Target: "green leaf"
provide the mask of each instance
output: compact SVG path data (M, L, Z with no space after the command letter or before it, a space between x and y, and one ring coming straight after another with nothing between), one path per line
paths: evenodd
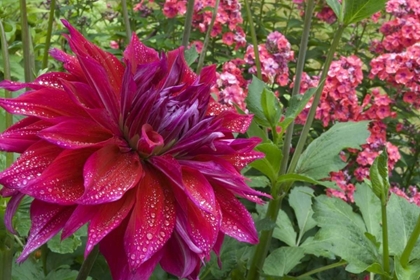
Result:
M324 257L330 259L335 259L335 255L327 249L331 246L330 245L328 241L315 239L313 236L309 236L299 247L304 249L305 250L305 254L309 254L314 255L318 257Z
M342 20L341 15L341 6L340 2L337 1L339 0L326 0L327 3L331 8L334 12L336 16L339 20L341 22Z
M196 61L195 60L198 58L198 53L195 46L193 46L190 48L185 50L184 52L184 56L188 66L189 66Z
M266 176L245 176L251 181L246 181L247 185L251 187L252 188L263 188L267 186L269 186L270 182Z
M384 206L387 199L390 186L388 176L388 158L386 152L387 151L383 151L375 160L370 169L370 177L371 185L372 189L375 194L381 201Z
M409 263L407 267L403 268L398 257L395 257L394 264L395 268L395 272L397 276L397 279L404 280L418 280L420 277L420 260L412 261L414 262Z
M375 13L385 8L386 0L343 0L342 6L342 10L343 24L347 25L358 22L364 19L369 17Z
M297 181L310 183L313 184L323 184L323 182L320 182L309 177L304 175L289 173L290 174L286 174L280 175L277 179L277 181L278 183L283 182L293 182Z
M304 250L299 247L282 247L275 250L266 258L263 268L264 273L275 276L281 276L285 275L291 271L294 267L300 263L300 261L304 256Z
M290 124L300 113L303 110L310 99L315 93L317 89L318 88L310 88L302 95L298 94L293 96L290 100L289 105L286 111L285 117L283 121L279 123L279 126L285 131Z
M60 268L62 269L55 270L50 272L45 279L46 280L58 280L56 279L65 280L74 280L76 279L78 275L78 271L72 270L71 270L68 268Z
M34 259L30 258L29 257L26 261L19 265L15 261L13 262L12 273L12 280L29 280L40 279L44 279L44 276L41 264L36 262Z
M337 123L326 132L310 143L299 159L295 173L305 175L316 180L328 177L329 173L333 171L340 171L346 164L339 156L340 151L346 148L359 148L360 145L365 143L370 133L367 129L368 121L363 121L361 122L353 122Z
M266 84L255 76L253 76L252 81L248 88L248 94L245 101L250 112L254 114L254 118L257 123L261 125L266 127L270 127L270 125L265 116L263 108L261 102L262 98L262 94L266 86Z
M379 262L378 251L374 244L365 236L366 228L363 221L360 216L353 212L351 206L337 198L333 198L323 195L316 198L314 209L314 218L321 228L315 236L316 240L328 242L329 246L327 247L330 251L348 262L346 270L352 273L360 273L364 271L372 265Z
M420 214L420 209L417 205L409 203L407 200L392 193L387 205L388 228L389 240L389 250L391 255L401 256L401 255L416 224L418 218ZM410 256L410 261L414 259L420 259L420 241L418 239Z
M299 236L300 240L304 233L316 226L316 222L312 217L314 213L312 209L312 198L314 190L308 187L296 187L292 189L289 195L289 202L290 206L294 209L300 231Z
M356 185L356 190L354 194L354 199L356 204L359 208L368 231L370 233L375 236L378 241L381 237L382 228L380 224L381 222L381 206L380 201L374 194L371 188L364 183Z
M281 105L279 100L274 94L274 93L266 88L264 88L262 92L261 99L261 103L265 118L268 122L272 128L276 127L279 120L280 120L281 114Z
M47 244L49 249L54 252L57 253L64 254L69 253L73 253L82 243L81 238L79 237L86 236L86 226L84 226L73 234L73 235L62 241L61 240L60 234L55 235L52 239L49 240Z
M274 144L270 142L271 143L263 143L257 146L256 150L264 153L265 157L257 160L251 163L250 165L261 172L269 178L273 183L279 171L282 158L282 152L279 147Z
M254 117L246 133L247 136L250 137L256 136L262 139L263 143L270 142L270 141L267 136L267 135L263 129L258 125Z

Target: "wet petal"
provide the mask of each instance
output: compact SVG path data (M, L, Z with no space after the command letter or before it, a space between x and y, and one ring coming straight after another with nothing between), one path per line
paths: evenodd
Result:
M140 42L137 36L133 33L131 40L129 44L124 52L124 58L127 64L130 63L131 65L131 70L135 73L138 65L144 64L156 61L159 59L158 54L155 50L146 46Z
M247 242L253 244L258 244L258 235L252 217L248 211L234 196L231 192L223 188L216 187L214 188L217 200L220 206L222 213L222 218L221 231L226 234L242 242Z
M95 152L87 161L84 167L84 178L85 192L82 197L78 200L78 203L83 204L99 204L114 201L119 199L130 189L136 186L143 174L143 170L137 154L133 152L121 152L118 146L114 145L108 145Z
M78 150L64 150L45 170L42 175L32 181L30 185L21 191L37 199L52 203L64 205L72 204L84 193L83 178L83 167L87 159L96 150L92 149L82 149Z
M5 213L4 219L4 223L6 227L6 229L12 233L13 234L17 234L17 233L13 227L12 223L13 217L21 201L25 195L26 194L20 193L16 193L16 194L12 196L12 198L8 201Z
M28 186L31 182L33 180L40 176L43 171L47 168L60 153L62 149L47 142L40 140L31 146L7 169L0 173L0 184L12 189L20 189Z
M49 54L55 59L62 62L63 62L63 67L69 72L73 75L77 77L79 81L81 81L79 80L85 81L85 77L78 60L75 56L70 55L61 50L54 48L49 51Z
M84 118L71 118L41 131L38 135L41 138L65 149L78 149L87 147L104 145L105 141L113 137L110 131L107 130L90 119Z
M129 264L131 270L135 270L142 264L149 259L161 249L171 235L175 224L175 208L173 195L168 187L167 181L159 178L159 174L149 167L145 171L145 175L141 180L137 189L136 202L131 215L124 238L125 242L124 246L126 251Z
M84 225L89 222L92 218L97 212L98 211L98 207L87 205L78 205L64 226L63 229L61 236L61 240L65 239L71 235Z
M178 161L174 159L171 155L164 155L162 156L155 156L150 158L150 162L161 172L166 175L166 176L173 184L177 186L181 189L183 190L184 188L182 180L182 176L181 167L178 162Z
M24 261L29 255L32 252L45 243L61 230L76 206L64 206L47 203L36 199L31 203L30 214L32 223L28 239L25 247L22 253L17 260L20 263Z

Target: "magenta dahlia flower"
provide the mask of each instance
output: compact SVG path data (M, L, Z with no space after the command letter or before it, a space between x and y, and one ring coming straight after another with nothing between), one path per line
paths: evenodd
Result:
M234 139L233 133L244 133L253 117L239 114L212 101L209 90L215 81L215 67L211 66L203 69L200 75L194 74L185 63L182 48L160 55L154 50L145 46L134 35L124 54L123 62L89 42L67 22L63 21L70 33L66 37L75 57L57 49L51 51L52 57L64 63L65 73L55 72L44 74L31 83L1 82L0 87L10 90L18 90L28 87L32 89L16 98L0 100L0 106L10 113L27 116L0 135L0 150L22 154L14 164L0 174L1 196L11 197L6 210L5 225L12 232L12 217L25 194L34 198L30 210L32 224L27 243L18 261L22 262L37 248L62 230L62 238L68 237L82 226L88 223L88 235L85 256L97 245L107 261L114 279L147 279L158 263L168 272L182 278L196 279L202 263L209 258L211 250L218 254L225 235L254 244L259 241L251 215L236 197L241 197L257 203L263 203L259 196L268 196L248 187L239 171L248 163L263 156L252 149L260 142L258 138Z

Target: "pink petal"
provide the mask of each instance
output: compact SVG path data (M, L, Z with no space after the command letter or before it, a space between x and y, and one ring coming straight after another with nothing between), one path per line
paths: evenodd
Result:
M106 130L95 122L89 119L77 118L73 118L61 122L55 125L43 130L37 135L41 138L65 149L78 149L88 147L93 147L103 145L105 141L113 137L110 131Z
M64 150L45 170L41 175L30 183L22 192L42 201L64 205L72 204L84 193L83 178L83 167L87 159L96 150L92 149L81 149L79 150Z
M173 194L168 187L167 181L159 178L159 174L149 167L145 171L145 175L141 180L137 189L136 200L127 228L124 239L124 244L127 255L129 265L131 270L135 270L143 263L148 260L162 248L171 235L175 224L175 210Z
M240 241L249 243L254 244L258 244L258 235L252 217L245 207L239 202L231 192L223 188L217 187L214 188L216 195L216 197L221 209L222 213L222 218L221 231L226 234Z
M122 153L117 145L108 145L95 152L87 161L84 167L84 178L85 192L82 197L78 200L78 203L83 204L99 204L114 201L119 199L130 189L136 186L143 174L143 169L138 156L134 151Z
M175 159L170 155L163 155L161 156L155 156L150 158L150 163L165 175L173 184L177 186L183 191L184 187L182 179L181 167L176 159Z
M252 121L253 115L243 115L239 114L232 108L225 105L219 103L211 99L207 111L207 115L216 117L216 120L219 119L223 120L223 127L229 131L234 132L245 133Z
M0 173L0 184L12 189L20 189L24 188L30 184L32 180L33 180L40 176L43 171L47 168L60 153L62 149L47 142L40 140L31 146L7 169Z
M130 63L131 65L131 69L133 74L136 72L138 65L150 63L159 60L158 54L155 50L146 46L140 42L137 36L133 33L131 40L129 44L124 52L124 58L127 64Z
M39 140L37 133L41 130L49 126L50 124L35 117L27 117L16 123L0 134L0 150L11 152L22 153L32 145Z
M133 207L135 200L136 190L134 189L129 191L120 199L116 201L92 207L98 207L89 225L88 232L88 238L85 250L85 258L93 248L98 243L113 230L118 227L131 211Z
M153 130L153 128L148 124L144 124L142 127L140 139L138 140L137 147L137 151L144 154L148 156L149 155L153 153L154 151L163 147L164 143L163 137L160 134Z
M25 195L22 193L16 193L16 194L12 196L12 198L8 201L5 213L4 219L4 223L6 227L6 229L12 233L13 234L17 234L17 233L13 227L12 222L13 217L21 201Z
M75 56L70 55L61 50L54 48L49 51L49 54L55 59L62 62L63 62L63 67L69 72L73 75L77 77L77 80L81 81L85 81L85 77L78 60Z
M36 199L32 202L30 210L32 223L28 239L24 249L22 253L17 260L19 263L24 261L29 255L32 252L45 243L60 231L74 210L75 206L64 206L47 203Z
M61 240L65 239L71 235L84 225L90 221L94 215L98 212L99 208L99 207L95 206L85 205L78 205L64 226L63 229L61 236Z
M4 99L0 98L0 106L4 108L8 113L14 114L39 117L40 119L53 118L59 116L85 116L86 114L81 107L71 101L66 92L53 88L45 88L34 91L27 92L16 98L10 99Z
M197 254L191 251L179 235L175 231L171 237L166 244L164 248L164 253L162 258L160 262L161 267L166 271L181 278L185 278L192 274L196 268L200 266L200 259Z
M204 176L197 170L189 167L182 167L182 174L183 184L185 188L185 192L194 204L201 209L214 215L216 215L216 201L212 186L208 182Z
M88 84L79 82L71 82L62 80L63 89L65 90L74 103L86 109L95 109L99 108L100 109L105 108L100 98L96 92Z
M168 85L168 80L171 80L170 76L176 73L177 84L184 84L184 88L191 85L195 81L197 77L195 73L187 64L184 55L184 47L179 48L168 52L168 67L170 70L167 77L162 81L165 81L166 86L170 86L174 85L170 82ZM175 69L178 68L180 69Z

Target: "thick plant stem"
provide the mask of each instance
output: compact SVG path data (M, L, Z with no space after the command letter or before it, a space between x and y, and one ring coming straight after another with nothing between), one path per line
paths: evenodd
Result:
M187 10L185 20L183 36L182 43L185 49L188 46L192 23L195 0L188 0L187 6Z
M257 39L255 29L251 12L250 7L248 0L244 0L245 5L247 14L247 17L249 24L251 35L253 46L254 48L255 62L257 70L257 77L261 80L262 80L261 63L260 63L258 47Z
M342 266L348 263L342 259L341 261L325 266L312 270L308 272L297 277L297 279L301 279L307 277L316 273L322 272L325 271L338 267Z
M122 0L122 9L124 22L126 34L126 39L127 45L131 40L131 33L132 35L131 28L128 13L127 5L127 1L126 0Z
M320 81L321 84L319 85L314 98L311 108L304 126L301 133L299 140L292 158L288 169L288 173L294 172L297 165L298 160L302 152L307 139L308 134L315 116L316 110L319 103L329 69L334 56L335 51L339 43L345 27L344 25L340 25L338 29L335 34L334 38L329 51L321 74Z
M400 262L403 267L406 268L409 262L409 258L412 251L420 235L420 214L417 221L417 222L413 231L411 234L409 239L405 247L400 259Z
M29 30L28 20L27 19L26 0L20 0L20 12L21 20L22 36L23 52L24 66L24 70L25 82L30 82L33 80L35 71L35 66L33 54L31 51L32 44L30 35Z
M387 221L386 202L382 203L381 202L382 222L382 233L383 261L383 267L385 271L385 272L390 274L389 250L388 231ZM387 279L387 277L383 276L382 275L382 279Z
M4 79L9 80L11 79L10 60L9 61L8 47L7 40L2 22L0 20L1 45L3 61L4 77ZM6 129L12 125L13 121L12 114L6 112L5 115L5 127ZM12 164L13 160L13 153L6 153L6 167L10 166ZM12 98L12 95L10 91L4 90L5 94L4 97L7 98Z
M1 245L0 254L0 279L5 280L11 280L12 278L13 254L14 256L14 241L12 237L5 230L3 231L4 235L3 238L0 238L0 242L5 243Z
M216 2L213 13L211 21L207 31L206 36L204 41L203 46L198 62L196 73L200 73L204 63L204 60L209 42L210 38L210 35L213 28L214 23L216 18L220 0L216 0Z
M43 57L42 66L43 69L47 68L48 62L48 54L51 41L52 30L52 26L54 21L54 17L55 7L56 0L51 0L50 5L50 10L48 24L46 38Z
M266 254L267 254L272 236L274 229L262 231L259 244L256 246L253 257L251 261L250 269L247 276L247 280L253 280L258 279L264 263ZM278 212L281 207L282 202L284 195L279 197L273 197L268 206L266 217L270 218L272 221L276 221L278 214Z
M76 279L77 280L86 280L89 275L92 268L94 264L99 253L99 248L97 244L88 256L84 261L79 271L79 273Z
M297 95L300 89L300 84L304 66L305 64L305 59L311 25L312 16L314 7L314 0L308 0L306 4L303 32L300 45L299 52L296 69L294 86L292 90L292 96ZM289 126L286 133L284 141L283 150L283 156L281 164L280 174L285 174L287 169L288 159L289 161L290 148L294 127L294 120Z

